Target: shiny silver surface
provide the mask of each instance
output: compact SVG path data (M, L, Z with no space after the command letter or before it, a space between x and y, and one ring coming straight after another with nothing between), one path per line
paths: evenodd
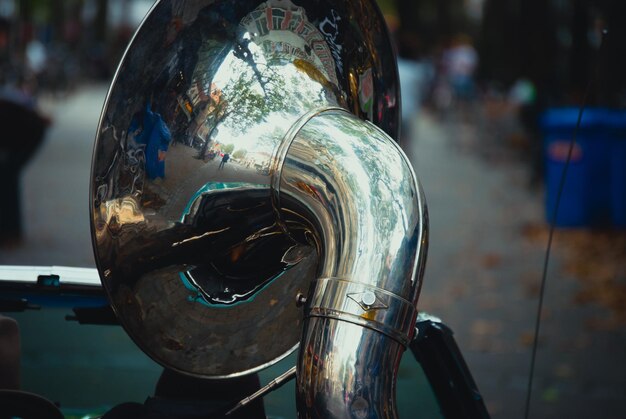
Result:
M395 376L401 355L414 334L416 310L427 246L427 215L423 195L409 161L396 143L377 127L342 110L328 110L312 118L298 133L288 150L282 170L279 197L285 223L306 231L309 240L315 244L320 256L318 278L312 285L305 308L306 319L300 348L297 377L297 401L300 417L324 418L347 417L380 418L395 417Z
M231 377L259 370L287 355L301 342L297 381L299 412L304 417L392 417L395 413L395 375L399 359L413 332L426 248L427 217L421 190L408 161L395 142L399 118L397 70L391 44L381 15L373 1L205 1L161 1L155 6L135 36L120 65L105 104L95 144L91 180L92 237L98 270L111 304L127 332L146 353L165 366L187 374L208 377ZM299 294L309 295L303 310L294 302ZM229 154L231 159L222 165L220 153Z

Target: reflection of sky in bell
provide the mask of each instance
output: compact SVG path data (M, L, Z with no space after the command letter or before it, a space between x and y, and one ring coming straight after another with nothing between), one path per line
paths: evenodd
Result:
M234 126L232 118L228 117L219 125L219 134L216 139L220 143L235 143L235 149L244 149L250 152L271 152L285 133L293 124L297 117L316 107L321 107L327 104L321 85L295 66L285 57L281 56L269 63L264 51L261 47L254 42L250 42L247 47L252 55L254 63L263 78L269 80L269 88L265 91L259 82L255 81L258 77L250 64L235 56L233 52L227 55L213 78L213 82L215 86L230 95L242 93L229 91L241 78L254 81L250 85L251 93L266 97L268 101L273 100L284 100L285 106L283 110L271 111L260 123L250 120L242 134L242 126ZM282 95L279 99L267 95ZM249 39L249 35L245 34L243 39ZM225 100L233 100L227 96Z

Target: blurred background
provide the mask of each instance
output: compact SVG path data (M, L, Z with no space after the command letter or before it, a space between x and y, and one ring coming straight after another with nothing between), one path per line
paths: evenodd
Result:
M400 142L413 163L425 191L431 222L430 250L419 308L440 317L453 331L493 418L521 417L526 398L533 332L549 228L560 182L581 106L585 106L562 196L547 279L530 414L537 418L626 418L626 194L626 2L614 0L379 0L398 54L403 120ZM124 49L153 2L149 0L0 0L0 115L4 128L0 148L0 181L4 190L0 202L0 264L94 266L88 217L88 191L93 140L106 93ZM399 402L408 403L419 390L414 370L402 363ZM33 111L19 120L12 112L16 102ZM24 357L25 364L37 365L36 350ZM44 385L26 377L25 385L37 390ZM128 369L138 364L128 364L120 357L117 364ZM414 416L421 406L403 410ZM426 407L421 417L432 417Z

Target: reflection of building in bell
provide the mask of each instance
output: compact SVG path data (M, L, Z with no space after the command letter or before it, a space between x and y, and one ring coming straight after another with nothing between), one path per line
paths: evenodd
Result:
M226 110L226 103L222 101L222 90L217 87L215 83L211 83L208 95L198 79L193 84L187 95L195 105L193 110L192 117L186 132L186 137L180 141L187 145L202 150L201 155L206 155L210 141L217 133L217 126L220 119L224 114Z
M266 56L286 56L290 61L296 58L313 61L317 68L323 71L326 77L332 84L337 85L338 81L335 69L336 63L324 36L308 19L304 9L295 5L290 0L271 0L264 3L242 20L241 26L245 27L254 41L264 49ZM289 36L286 32L290 32L294 35Z

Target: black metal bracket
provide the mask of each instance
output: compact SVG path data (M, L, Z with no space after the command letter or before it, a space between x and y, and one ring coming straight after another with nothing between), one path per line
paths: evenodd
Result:
M458 419L462 418L475 419L488 419L489 416L482 397L454 338L452 330L440 322L429 319L425 320L418 318L415 337L409 346L414 356L421 366L432 387L442 412L446 419Z

